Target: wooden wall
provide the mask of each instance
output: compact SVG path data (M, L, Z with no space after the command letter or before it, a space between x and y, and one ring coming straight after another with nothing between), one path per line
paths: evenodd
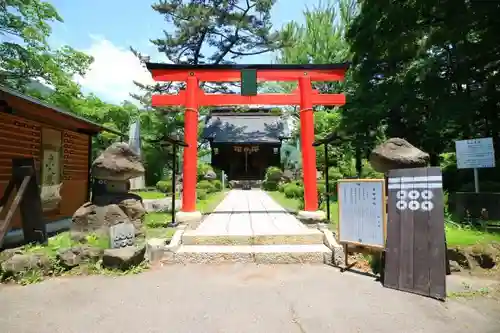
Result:
M61 132L61 156L59 164L60 168L62 185L60 190L61 200L58 208L49 212L44 212L44 216L48 222L71 216L79 206L86 202L87 198L88 176L89 169L88 160L88 147L90 136L29 120L18 116L0 112L0 197L3 193L11 176L11 159L18 157L34 157L41 183L41 173L40 162L43 157L42 133L44 128L50 128ZM16 212L13 222L12 229L21 228L20 212ZM4 218L5 210L0 217Z

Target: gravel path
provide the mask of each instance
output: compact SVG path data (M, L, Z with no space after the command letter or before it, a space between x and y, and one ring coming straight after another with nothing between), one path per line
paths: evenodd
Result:
M339 333L362 332L372 333L457 332L491 333L500 331L500 316L494 316L499 311L491 311L489 317L467 303L451 300L446 303L384 288L371 278L351 273L340 273L336 269L323 265L305 266L293 265L271 266L247 265L196 266L165 266L134 276L112 277L101 276L53 279L42 283L28 286L0 286L0 332L5 333L101 333L163 332L176 333ZM491 301L480 306L499 306Z

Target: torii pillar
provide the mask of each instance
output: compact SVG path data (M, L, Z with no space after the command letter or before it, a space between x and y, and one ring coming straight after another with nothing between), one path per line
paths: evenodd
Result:
M146 63L146 66L151 73L155 81L178 81L186 83L186 89L182 90L177 94L157 95L152 95L152 107L185 105L185 142L188 146L184 149L182 209L177 214L176 218L178 222L192 224L201 220L202 215L196 208L197 155L198 107L204 106L259 105L300 105L300 117L302 162L304 178L304 197L305 205L304 210L298 213L299 218L310 220L326 220L326 214L318 209L316 152L313 146L314 139L314 118L313 105L339 106L344 105L346 101L344 94L321 94L312 88L312 81L340 81L344 79L346 70L350 67L348 63L319 65L185 65ZM298 89L291 94L257 94L257 81L294 81L299 83ZM242 81L242 94L206 94L199 86L200 82L235 82Z

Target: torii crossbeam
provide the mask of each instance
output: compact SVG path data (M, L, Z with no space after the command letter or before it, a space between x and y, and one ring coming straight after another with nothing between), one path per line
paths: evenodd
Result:
M347 63L316 65L260 65L256 64L248 65L183 65L152 63L146 63L146 67L152 74L154 81L178 81L186 83L186 90L181 90L178 94L152 95L152 107L173 106L185 105L185 141L188 146L184 150L182 209L178 217L179 222L201 219L201 214L196 211L197 144L198 118L198 108L202 106L255 105L300 105L300 112L301 142L305 209L302 213L305 218L322 218L322 214L318 210L318 203L316 171L316 152L313 146L314 138L314 120L313 105L338 106L344 105L346 101L345 94L321 94L312 88L312 81L342 81L349 66ZM289 94L257 94L256 81L298 81L298 89ZM200 87L200 82L235 82L242 81L242 94L206 94Z

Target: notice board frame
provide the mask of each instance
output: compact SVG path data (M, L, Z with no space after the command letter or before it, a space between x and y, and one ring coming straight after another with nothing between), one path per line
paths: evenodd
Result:
M338 210L338 214L337 237L339 242L347 248L347 245L354 245L352 246L367 248L371 250L383 252L385 250L385 246L387 237L387 221L386 192L386 188L385 179L339 179L337 182L337 190ZM341 183L375 183L381 183L382 193L382 224L384 245L381 246L376 244L369 244L350 241L341 241L341 223L340 218L342 205L340 192L341 188ZM346 259L347 257L347 250L346 252Z

